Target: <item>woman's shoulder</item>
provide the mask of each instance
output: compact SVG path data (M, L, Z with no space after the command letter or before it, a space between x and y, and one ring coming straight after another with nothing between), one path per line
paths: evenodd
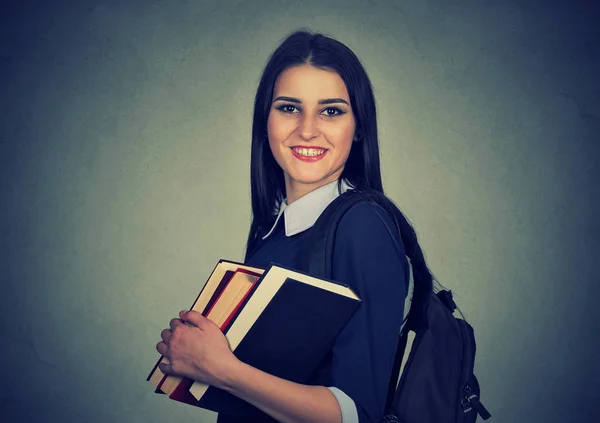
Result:
M369 284L360 279L365 275L378 280L389 278L388 273L395 275L402 275L407 280L407 266L405 249L399 229L392 210L388 210L385 203L382 207L379 203L360 198L357 202L353 203L340 220L335 233L333 252L333 272L334 280L339 280L349 285L363 293ZM394 275L390 286L399 286Z
M392 218L389 212L387 212L376 204L369 202L366 200L359 200L349 208L340 220L340 227L346 227L352 229L366 226L368 224L373 224L379 222L384 216L387 217Z
M348 190L341 196L354 197L354 201L352 205L342 217L340 224L350 225L354 224L359 226L363 226L367 223L374 223L385 219L394 222L394 214L395 210L399 211L393 201L383 194L379 192L370 190Z
M348 196L353 195L358 197L356 202L349 208L340 220L338 228L336 232L336 245L338 240L342 243L365 243L368 245L374 243L388 242L401 244L401 238L393 212L390 208L396 206L386 197L381 193L357 192L348 191Z

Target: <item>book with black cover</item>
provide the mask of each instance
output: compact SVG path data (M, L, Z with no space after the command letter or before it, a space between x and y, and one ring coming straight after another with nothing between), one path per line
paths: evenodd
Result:
M299 383L306 383L319 364L331 348L337 336L360 304L360 299L349 287L314 277L272 264L265 271L242 306L240 311L225 331L226 336L235 355L243 362L276 376ZM189 391L197 400L197 406L220 413L242 415L248 418L264 414L252 405L218 388L195 382Z

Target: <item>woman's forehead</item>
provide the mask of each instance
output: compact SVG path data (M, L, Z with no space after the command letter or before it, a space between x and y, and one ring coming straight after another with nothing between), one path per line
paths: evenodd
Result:
M274 87L273 98L280 96L285 96L297 98L301 100L308 100L328 98L341 98L349 101L349 95L345 84L342 78L336 72L315 67L309 64L289 68L282 72L277 79Z

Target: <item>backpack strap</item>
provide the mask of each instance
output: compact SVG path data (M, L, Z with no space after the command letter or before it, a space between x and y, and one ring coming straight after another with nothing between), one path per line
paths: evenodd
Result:
M397 387L398 381L400 377L400 372L401 366L405 353L408 337L408 330L402 330L399 337L392 371L390 377L384 410L384 421L386 416L393 416L393 404Z
M326 208L321 214L310 231L308 243L306 250L309 253L304 256L304 260L302 268L309 274L319 277L330 278L332 270L333 250L337 229L344 214L354 205L363 199L359 192L355 191L347 191L339 196L331 203Z

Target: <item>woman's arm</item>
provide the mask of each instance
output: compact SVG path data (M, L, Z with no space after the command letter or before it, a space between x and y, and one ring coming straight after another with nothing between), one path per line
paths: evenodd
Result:
M279 421L286 423L314 422L341 423L341 412L337 400L330 390L322 386L313 386L298 384L269 374L246 364L238 360L232 371L222 387L225 390L255 406Z
M330 384L338 388L354 401L359 423L373 423L381 421L383 415L389 380L395 356L397 342L403 318L404 302L409 274L402 241L398 233L393 230L395 224L391 215L365 203L359 203L352 207L341 219L336 233L332 266L332 279L348 285L354 289L362 300L362 304L338 336L332 350L331 370L328 377L312 381L316 384ZM388 232L387 224L393 231Z

